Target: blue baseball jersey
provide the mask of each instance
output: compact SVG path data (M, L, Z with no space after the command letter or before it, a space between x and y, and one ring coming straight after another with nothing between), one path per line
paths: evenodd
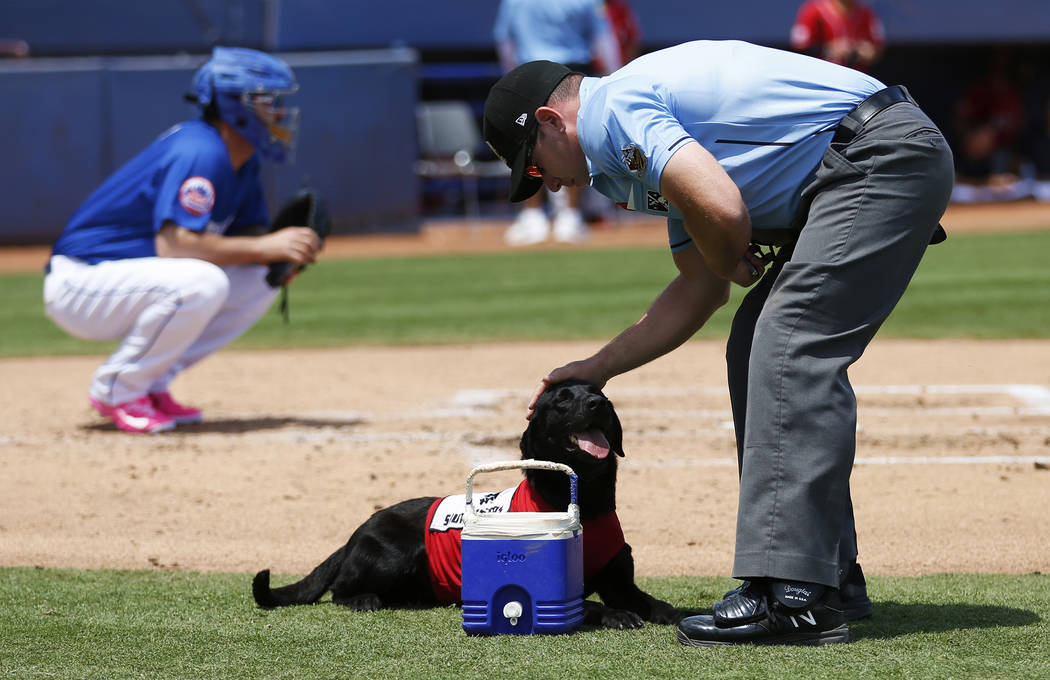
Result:
M520 64L535 60L548 60L564 64L587 64L591 62L592 46L596 36L611 32L611 27L605 14L602 0L502 0L494 26L494 37L497 42L512 41L515 48L516 63Z
M659 194L661 175L670 157L685 144L695 140L716 158L739 188L750 215L756 242L790 230L803 187L812 179L840 120L865 98L886 86L869 75L815 58L738 41L695 41L644 55L607 77L582 79L577 134L587 159L593 187L627 208L668 217L669 240L674 251L692 246L679 211Z
M191 231L223 234L244 227L267 224L269 219L259 176L260 164L254 154L237 172L233 168L227 147L214 127L202 120L192 120L173 127L107 178L77 210L54 246L53 253L69 256L93 264L101 261L156 256L154 237L165 223L172 222Z

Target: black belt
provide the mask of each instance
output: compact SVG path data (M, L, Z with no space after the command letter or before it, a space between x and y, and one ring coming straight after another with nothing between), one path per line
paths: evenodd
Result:
M832 143L847 143L853 140L870 120L887 108L898 103L913 101L902 86L896 85L888 87L873 94L864 100L843 118L850 120L853 125L848 126L840 123L833 136ZM934 244L945 241L947 234L939 223L931 237L930 243Z
M847 143L852 140L865 125L876 115L893 104L911 101L907 91L901 86L895 85L876 92L864 100L844 117L857 125L857 132L849 127L840 123L835 132L832 143Z

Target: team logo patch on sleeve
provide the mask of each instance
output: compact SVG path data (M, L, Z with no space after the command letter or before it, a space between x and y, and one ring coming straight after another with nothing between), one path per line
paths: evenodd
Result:
M647 209L651 211L665 212L669 212L669 207L670 205L666 198L659 193L654 191L648 190L646 193L647 205Z
M190 215L199 216L212 212L215 201L215 191L213 185L206 177L195 176L184 180L179 190L179 203Z
M644 178L644 174L648 164L648 160L640 148L636 145L631 143L621 149L621 162L626 166L628 170L636 174L637 177Z

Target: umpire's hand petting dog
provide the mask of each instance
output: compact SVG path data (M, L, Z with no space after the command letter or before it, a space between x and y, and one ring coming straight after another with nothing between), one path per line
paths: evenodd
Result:
M625 542L615 511L616 456L623 456L622 429L611 402L593 385L572 379L552 386L542 394L519 444L523 457L568 464L578 475L578 502L583 526L584 598L596 592L604 604L585 599L584 624L617 629L638 628L645 621L676 625L687 613L642 591L634 582L634 565L630 546ZM433 541L438 539L433 514L441 498L427 497L407 500L376 512L353 533L348 542L299 582L271 589L269 569L258 572L253 582L253 596L263 608L313 603L331 590L333 603L363 612L388 607L421 607L460 603L459 563L450 570L437 562ZM563 472L527 469L524 480L516 489L510 510L514 511L520 495L531 496L530 509L553 510L567 507L569 491Z

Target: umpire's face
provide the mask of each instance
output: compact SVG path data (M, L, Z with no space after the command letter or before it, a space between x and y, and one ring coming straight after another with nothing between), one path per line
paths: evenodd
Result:
M545 186L552 191L558 191L562 186L572 187L589 186L590 176L586 159L576 136L575 120L570 121L558 111L549 107L540 107L536 112L536 117L539 127L531 156L531 164L526 171L531 175L542 178Z

